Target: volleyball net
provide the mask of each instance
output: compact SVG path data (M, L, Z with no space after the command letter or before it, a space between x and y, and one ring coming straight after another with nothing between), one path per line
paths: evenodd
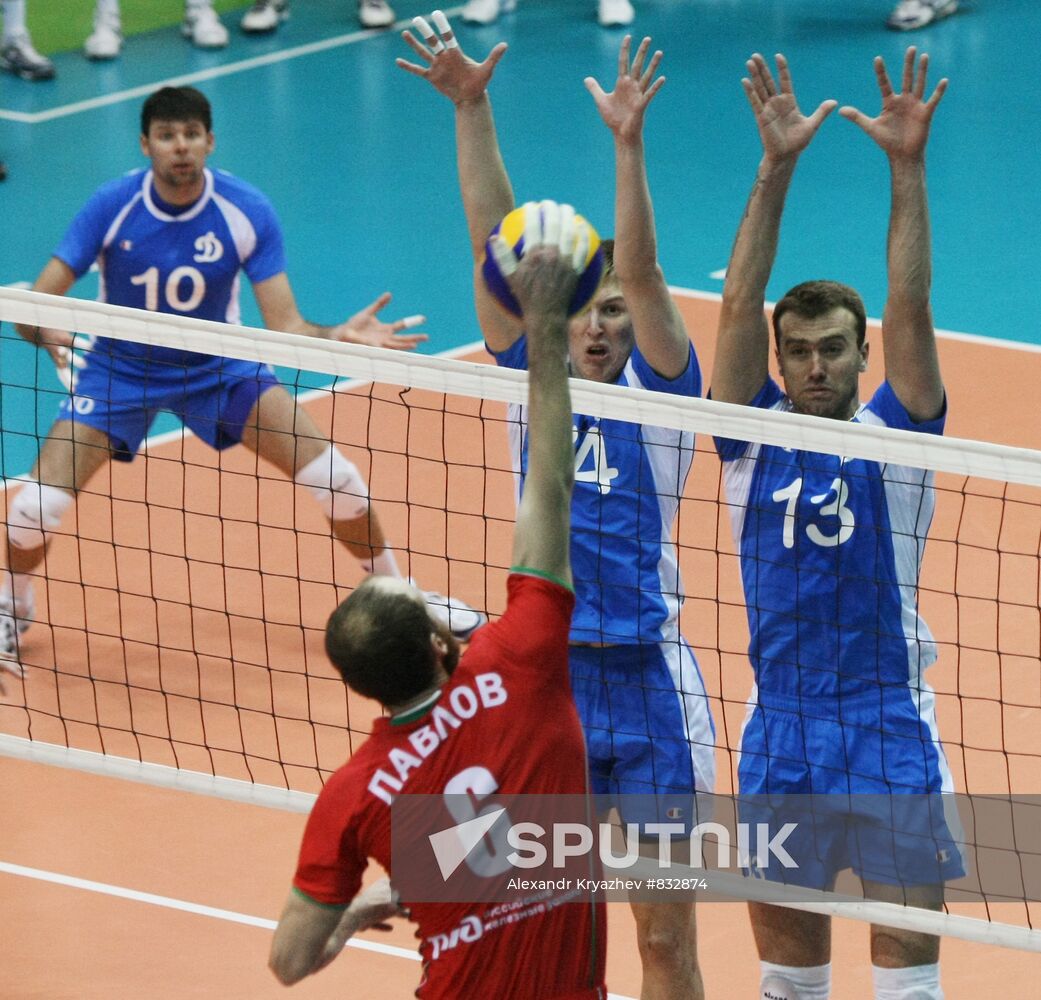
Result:
M8 695L0 701L0 752L300 811L367 735L379 707L348 692L323 655L324 624L330 612L364 576L307 493L241 446L217 453L189 434L172 429L149 438L134 463L111 462L90 481L61 523L35 581L35 621L18 641L24 679L7 678ZM713 436L935 471L937 500L917 598L937 643L938 659L927 673L956 791L1028 808L1041 790L1041 452L921 435L573 380L572 401L576 413L696 433L693 467L675 521L679 565L686 592L681 629L697 653L716 727L717 793L737 794L737 757L750 687L747 610ZM47 355L20 340L12 323L78 332L86 353L97 336L279 366L279 376L363 474L400 567L425 588L450 594L495 616L504 609L516 494L507 405L526 401L526 375L484 363L405 354L5 289L0 291L0 405L6 489L0 506L19 489L68 389L58 381ZM1022 827L1022 811L992 847L1019 876L937 914L825 894L790 904L1041 951L1040 907L1031 891L1041 869L1041 853ZM732 873L731 898L764 898L776 888ZM978 822L967 836L984 836Z

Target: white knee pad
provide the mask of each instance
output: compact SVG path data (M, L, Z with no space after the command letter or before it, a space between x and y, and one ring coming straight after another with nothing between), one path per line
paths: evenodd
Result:
M813 967L788 967L760 961L761 975L759 1000L829 1000L831 980L831 964Z
M44 546L47 532L56 530L65 512L73 502L75 496L67 490L41 484L34 480L26 480L8 507L7 519L9 544L19 549L30 550Z
M923 965L904 968L884 968L872 965L875 1000L944 1000L944 994L940 983L938 963Z
M323 453L296 473L295 481L310 491L329 520L336 521L357 519L367 512L369 505L369 497L367 485L358 468L348 460L331 444Z

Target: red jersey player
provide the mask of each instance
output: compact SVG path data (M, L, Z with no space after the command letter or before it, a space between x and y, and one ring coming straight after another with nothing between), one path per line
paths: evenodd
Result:
M525 254L519 264L503 243L500 263L522 308L529 341L529 472L517 517L507 607L501 619L480 629L461 658L457 641L429 614L420 592L401 581L379 576L367 579L331 616L325 641L330 657L352 690L382 702L389 716L376 721L371 737L325 785L308 821L293 887L275 934L269 965L282 983L291 984L330 963L354 932L383 923L406 906L418 927L425 973L416 995L423 998L494 997L498 1000L592 1000L604 997L605 912L601 903L549 901L498 920L496 903L399 901L385 880L359 893L368 858L376 859L392 876L390 805L398 793L440 795L450 791L580 795L587 790L584 740L568 681L568 635L573 604L568 538L573 469L572 420L567 379L566 311L587 246L570 207L546 202L527 206Z

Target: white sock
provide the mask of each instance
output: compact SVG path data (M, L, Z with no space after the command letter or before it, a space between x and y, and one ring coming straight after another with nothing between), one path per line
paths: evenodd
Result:
M26 33L25 6L25 0L3 0L3 41L7 42Z
M831 964L811 967L799 967L783 966L761 961L760 966L761 974L759 1000L828 1000L830 995L831 975Z
M944 1000L944 994L940 983L938 963L901 968L884 968L872 965L875 1000Z
M16 573L4 568L0 573L0 596L9 596L16 605L22 604L25 600L31 598L33 586L33 575L26 573Z
M402 580L402 575L398 567L394 553L390 547L385 545L382 552L372 558L359 560L362 566L367 572L380 576L386 576Z

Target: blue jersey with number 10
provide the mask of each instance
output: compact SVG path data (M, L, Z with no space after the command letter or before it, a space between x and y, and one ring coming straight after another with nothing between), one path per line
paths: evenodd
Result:
M155 194L151 171L136 170L101 187L76 216L55 253L80 278L96 260L100 271L99 299L113 304L230 323L240 320L239 295L241 270L255 285L286 270L282 232L271 204L256 188L225 172L205 170L204 194L184 209L164 204ZM185 367L217 365L222 360L191 352L98 338L93 360L105 354L113 366L131 371L149 363L154 378L156 365L184 377Z
M934 508L932 474L921 469L717 438L740 562L751 635L750 656L761 702L775 698L813 701L822 711L830 699L844 699L872 693L897 695L919 685L920 671L936 659L935 642L917 610L917 585L925 543ZM946 416L915 425L888 383L853 417L854 422L941 434ZM750 404L764 409L791 410L791 402L771 379Z

